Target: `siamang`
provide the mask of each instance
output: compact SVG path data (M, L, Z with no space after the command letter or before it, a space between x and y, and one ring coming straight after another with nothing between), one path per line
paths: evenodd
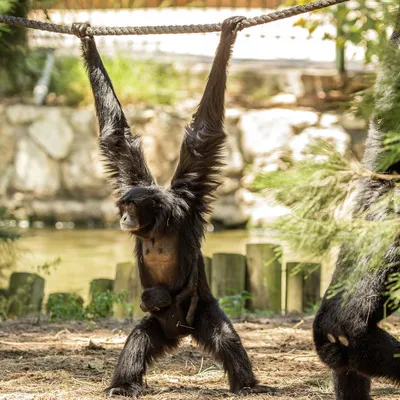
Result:
M388 248L381 264L387 268L380 268L376 271L368 270L368 258L365 259L365 272L346 295L342 293L331 296L325 295L314 322L313 330L315 347L320 358L332 371L336 400L370 400L371 377L383 377L400 384L400 360L395 355L400 353L400 342L378 326L379 322L394 311L386 307L387 298L387 279L391 273L400 271L399 243L394 242ZM380 220L391 217L391 210L378 204L380 199L394 189L393 181L372 177L360 180L356 202L354 211L356 215L364 215L369 220ZM371 120L364 158L364 165L367 169L380 173L389 173L400 170L399 162L383 171L380 166L383 153L383 142L387 133L386 122L383 115L375 115ZM351 243L342 247L330 287L333 288L343 280L355 268L351 261L352 249ZM376 88L389 105L400 88L395 86L383 92L378 78ZM394 51L398 53L400 44L400 19L390 41ZM397 68L399 74L399 65L395 65L391 68Z
M210 211L210 204L219 183L218 176L222 162L222 152L226 136L223 129L224 115L224 101L227 76L227 68L231 55L232 48L244 17L234 17L223 21L220 41L202 99L187 129L182 143L178 165L169 188L164 188L157 185L148 168L144 159L140 137L131 133L109 77L99 55L93 38L85 36L88 24L74 24L74 32L82 41L83 55L94 95L96 110L100 127L100 148L107 161L107 166L115 188L121 213L121 228L136 235L136 252L142 285L145 289L160 286L165 287L174 298L188 285L192 269L196 269L198 275L196 291L199 297L193 320L192 337L221 361L228 375L231 391L235 393L263 393L272 391L270 387L258 384L252 369L252 365L237 333L211 293L206 277L201 247L206 225L205 217ZM151 314L143 318L128 337L119 359L110 385L106 390L107 395L139 396L143 390L143 377L149 364L167 351L177 347L180 342L180 336L170 338L166 336L158 319ZM191 305L183 302L182 306L186 313Z

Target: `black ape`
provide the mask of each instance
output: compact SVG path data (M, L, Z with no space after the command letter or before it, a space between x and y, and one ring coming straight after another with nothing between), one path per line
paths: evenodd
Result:
M177 301L172 298L168 290L165 287L157 286L151 288L145 289L142 295L142 301L140 308L145 312L151 312L151 315L157 319L164 333L167 337L172 339L190 334L192 329L182 313L183 303L178 304Z
M325 296L314 322L314 340L317 352L322 361L332 369L336 400L371 400L370 393L371 377L384 377L400 384L400 359L394 356L400 353L400 342L376 325L393 311L385 307L387 278L391 273L400 271L400 259L398 243L393 243L388 249L382 264L388 267L373 271L368 271L368 259L365 260L365 272L344 302L342 294L331 297ZM367 178L360 181L358 197L355 212L367 213L367 218L371 220L380 220L390 217L391 210L380 208L374 211L374 206L382 196L395 189L392 181ZM400 165L393 165L385 171L379 170L379 162L382 155L383 143L386 133L384 117L377 115L372 119L366 146L364 162L365 167L375 172L386 173L400 170ZM331 286L341 282L344 276L352 271L354 267L349 260L353 250L351 244L347 244L341 249ZM377 88L388 104L393 101L390 97L400 89L395 87L382 92L377 81ZM392 43L398 52L400 42L400 35L395 33L392 37ZM397 69L396 73L400 72L400 65L392 65L391 68Z
M122 215L120 226L136 236L136 251L142 284L145 289L160 285L167 288L173 297L179 294L188 283L193 268L197 268L198 277L197 290L199 298L193 323L193 337L217 358L221 361L228 374L231 391L268 392L270 388L257 384L250 361L235 330L211 293L207 282L201 250L201 242L205 232L205 216L210 210L210 202L218 185L218 175L221 164L221 153L226 138L223 128L224 112L224 99L228 64L237 31L241 29L242 16L224 21L219 45L202 99L192 121L188 127L182 144L179 163L168 189L157 186L145 162L139 136L132 136L119 102L92 38L84 37L87 24L74 25L75 34L82 38L83 53L92 87L100 126L100 145L120 200L119 204ZM180 338L168 338L164 333L157 318L150 315L142 320L134 329L128 338L118 361L110 387L105 391L109 395L139 396L143 388L143 377L149 364L156 358L179 344Z

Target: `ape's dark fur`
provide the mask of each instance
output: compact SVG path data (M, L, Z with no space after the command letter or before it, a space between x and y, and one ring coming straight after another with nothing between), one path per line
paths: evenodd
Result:
M226 138L223 128L224 112L224 98L227 75L227 66L230 59L232 47L243 16L227 19L223 24L220 42L204 93L196 113L187 129L181 148L179 164L168 189L157 186L144 160L139 135L132 136L122 110L92 38L84 37L87 24L74 25L75 33L82 38L83 53L92 87L100 126L100 147L107 160L109 170L120 200L119 205L122 213L121 227L137 235L136 248L141 280L144 288L163 286L175 297L187 286L193 271L198 274L197 283L198 302L193 322L193 337L220 360L228 374L231 391L236 393L243 390L255 392L268 392L270 388L257 384L250 361L233 326L212 295L207 282L201 250L201 242L205 232L205 216L210 210L210 202L218 185L217 179L221 162L221 152ZM138 396L143 387L143 377L149 364L156 358L179 344L179 338L168 338L163 331L158 320L151 315L142 320L131 333L119 358L111 384L106 392L110 395Z
M140 308L145 312L155 312L159 311L164 308L171 306L172 302L172 298L168 290L164 287L158 286L153 287L144 290L141 297L142 303L141 301Z
M185 319L183 309L188 310L188 296L186 299L186 304L182 302L178 304L176 300L172 298L168 290L165 287L157 286L151 288L145 289L142 295L142 302L140 306L143 312L149 312L158 320L165 335L169 338L177 338L185 336L191 333L192 329L188 326L187 317ZM191 322L193 324L193 317Z
M393 311L385 307L388 275L396 271L400 271L400 259L398 243L394 243L388 250L382 264L389 266L370 273L366 265L364 276L355 285L348 299L344 302L341 294L329 299L326 294L314 322L314 340L317 352L323 362L332 369L336 400L370 400L370 377L385 377L400 385L400 359L394 356L400 353L400 342L378 327L377 323ZM365 179L359 183L359 192L355 212L365 212L370 220L381 220L387 218L391 211L373 206L382 196L394 187L391 181L372 179ZM378 115L372 120L366 147L364 165L373 172L388 173L399 169L399 165L394 165L385 171L379 170L379 163L386 133L384 117ZM351 244L342 247L331 285L336 284L354 268L349 259L353 250ZM400 36L395 33L392 37L392 44L398 49L400 42ZM388 90L385 96L391 96L390 90L399 90L399 87Z

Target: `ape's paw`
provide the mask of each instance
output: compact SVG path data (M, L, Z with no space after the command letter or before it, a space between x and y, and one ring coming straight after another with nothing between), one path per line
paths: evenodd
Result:
M112 387L112 386L105 389L104 393L106 397L121 396L125 397L138 398L142 393L142 387L138 385L132 384L121 384L123 385Z
M90 26L90 24L88 23L73 23L72 26L72 33L78 37L79 38L83 38L87 36L87 30Z
M239 31L243 29L242 20L243 22L246 18L247 17L239 16L235 16L237 17L232 17L228 18L223 21L221 31L222 29L222 34L229 35L234 35Z
M264 385L258 384L252 387L246 387L242 389L238 392L239 395L244 396L252 394L258 394L263 393L274 394L278 391L276 390L278 389Z

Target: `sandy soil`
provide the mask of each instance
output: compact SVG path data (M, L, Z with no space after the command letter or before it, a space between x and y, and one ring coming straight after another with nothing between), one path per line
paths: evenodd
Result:
M37 325L30 321L7 322L0 325L0 399L102 399L102 391L107 385L126 336L133 324L107 320L98 323L76 322L61 324L42 323ZM278 388L276 395L250 395L247 399L272 399L281 400L298 399L321 400L333 398L327 369L319 362L313 350L311 338L311 318L287 317L234 323L250 355L257 375L261 382ZM227 380L219 366L189 339L185 339L183 345L175 352L164 357L149 369L147 376L148 389L142 399L178 400L183 399L229 399L237 397L227 391ZM400 398L400 391L388 383L375 380L373 387L374 400L386 400ZM386 321L384 327L394 334L400 335L400 317Z

